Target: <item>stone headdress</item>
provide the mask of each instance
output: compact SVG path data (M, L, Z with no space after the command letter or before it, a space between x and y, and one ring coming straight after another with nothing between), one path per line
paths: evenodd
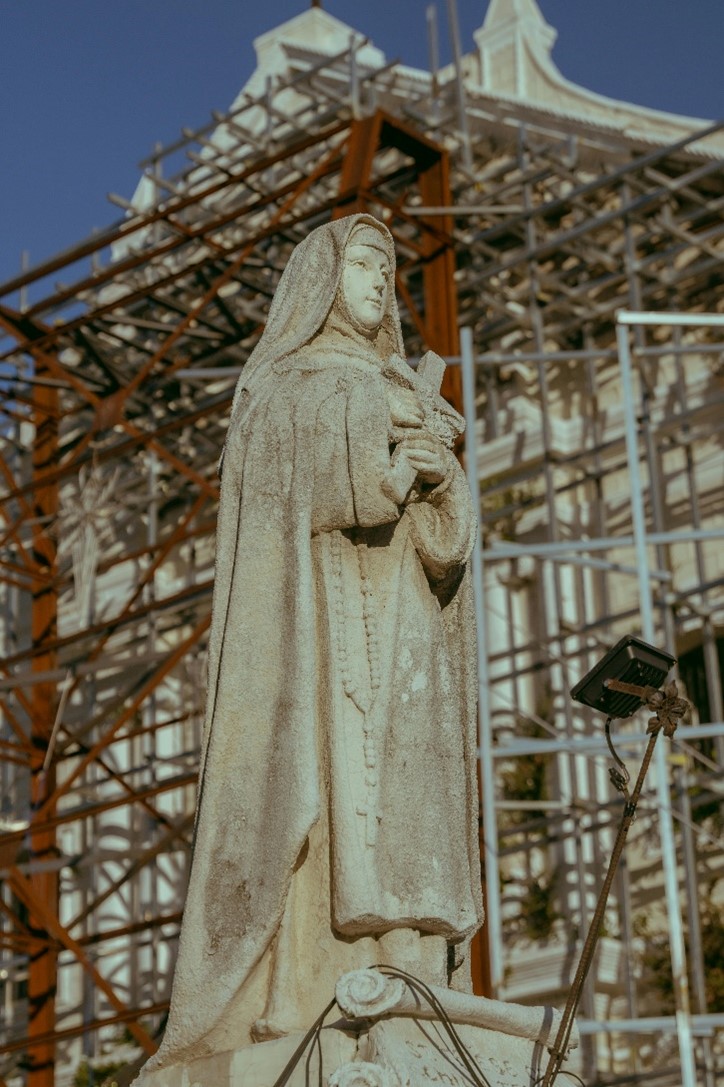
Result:
M354 214L325 224L312 231L293 251L280 280L270 307L267 323L259 342L252 352L239 379L233 401L230 426L234 425L243 413L245 400L269 377L284 372L284 362L312 340L323 328L332 309L342 277L345 249L354 231L374 231L388 257L393 276L395 267L395 252L392 236L386 227L370 215ZM377 337L376 352L381 359L404 353L400 320L394 291L390 289L385 313Z
M271 304L265 330L246 363L235 390L230 421L229 432L241 424L256 393L269 379L284 373L285 363L319 334L328 322L337 298L342 277L345 250L355 234L362 244L378 244L388 256L393 282L395 267L394 242L388 229L374 217L361 213L330 222L315 229L295 248L283 273ZM451 449L464 430L464 420L438 393L439 379L433 387L405 363L401 325L394 289L389 289L384 315L373 346L373 353L379 358L384 376L393 383L416 391L422 402L428 429ZM355 323L349 312L342 312L342 319L347 325Z

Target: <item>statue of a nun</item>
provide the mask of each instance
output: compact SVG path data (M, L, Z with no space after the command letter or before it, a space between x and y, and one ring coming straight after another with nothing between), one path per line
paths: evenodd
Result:
M319 227L296 247L280 281L265 330L238 383L223 459L207 714L193 860L167 1030L155 1068L310 1028L343 972L380 963L393 964L435 984L469 989L464 950L482 920L476 769L474 624L466 563L474 543L475 520L466 480L450 448L463 420L436 394L424 393L421 381L405 361L394 288L395 258L390 232L370 215L355 215Z

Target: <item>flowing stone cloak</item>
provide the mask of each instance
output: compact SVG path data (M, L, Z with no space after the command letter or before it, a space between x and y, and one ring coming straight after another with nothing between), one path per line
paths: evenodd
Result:
M372 364L336 352L321 336L276 360L269 351L256 381L254 375L237 400L225 452L209 662L209 695L193 861L168 1027L155 1065L197 1057L251 978L280 928L291 884L303 875L312 828L325 824L331 840L328 875L333 926L347 937L338 947L402 924L462 941L479 926L482 915L478 845L475 718L476 688L471 597L465 562L473 543L474 519L465 480L451 454L447 481L404 509L390 495L389 417L383 379ZM378 784L370 791L365 724L375 729ZM363 216L330 225L338 260L350 231ZM375 631L364 618L368 589L376 609ZM327 314L340 277L326 282ZM370 635L378 636L376 665Z

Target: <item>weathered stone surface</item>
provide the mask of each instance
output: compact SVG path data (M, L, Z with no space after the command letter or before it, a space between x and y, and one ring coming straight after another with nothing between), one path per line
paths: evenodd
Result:
M450 1087L468 1087L475 1082L443 1026L438 1023L394 1019L379 1022L358 1035L332 1027L323 1029L320 1036L322 1081L326 1087ZM181 1065L174 1065L145 1074L143 1087L274 1087L304 1036L296 1033L283 1039L259 1043L236 1051L223 1052ZM496 1031L470 1026L456 1026L457 1034L490 1087L532 1087L545 1070L548 1054L544 1045ZM318 1082L320 1054L319 1048L308 1047L303 1053L285 1087L303 1087Z
M471 1025L540 1043L553 1043L561 1023L561 1013L551 1007L522 1005L517 1003L500 1001L433 985L422 988L374 969L367 969L348 973L339 980L336 987L337 1005L349 1019L375 1019L385 1017L437 1020L441 1016L428 997L432 997L453 1023ZM575 1025L571 1037L571 1048L578 1045L578 1034Z
M260 1043L235 1050L224 1051L182 1064L173 1064L145 1073L142 1081L145 1087L273 1087L304 1037L303 1033L291 1034L284 1038ZM357 1040L355 1036L336 1029L326 1028L320 1034L321 1059L325 1077L329 1072L354 1060L357 1053ZM312 1052L307 1066L309 1050L305 1051L284 1087L306 1087L307 1083L317 1083L320 1055L318 1047Z
M467 564L478 526L466 480L452 450L464 421L438 394L445 363L428 353L416 373L406 364L394 289L395 250L387 228L364 214L318 227L295 249L275 295L264 334L245 367L235 397L223 458L206 724L194 856L168 1024L161 1048L140 1077L144 1087L272 1087L299 1042L337 989L339 1003L359 1037L333 1028L323 1032L322 1054L328 1087L408 1087L453 1075L432 1029L396 1017L428 1014L409 985L363 968L385 963L425 981L457 1019L539 1037L545 1009L515 1009L471 996L467 947L482 921L476 761L476 678L472 596ZM531 1049L506 1040L511 1062ZM304 1060L289 1083L303 1084ZM396 1018L366 1031L381 1014Z
M393 1072L377 1064L366 1061L353 1061L340 1066L329 1078L327 1087L396 1087L396 1079Z
M466 986L464 948L482 921L477 822L474 626L467 563L477 524L464 476L451 449L464 421L438 394L444 365L434 354L425 358L418 374L406 364L394 291L394 245L387 229L370 216L358 215L319 227L296 248L280 282L263 335L240 379L224 449L207 714L195 848L168 1027L152 1069L308 1028L342 973L384 961L446 986L449 945L457 947L457 985Z
M369 1060L389 1072L390 1087L467 1087L474 1083L442 1025L425 1022L395 1020L376 1024L365 1040L364 1051ZM532 1087L545 1070L548 1054L542 1044L471 1026L460 1026L455 1029L490 1087Z

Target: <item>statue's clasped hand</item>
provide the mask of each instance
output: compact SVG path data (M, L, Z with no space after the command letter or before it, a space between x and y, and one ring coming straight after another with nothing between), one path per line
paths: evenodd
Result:
M426 431L420 430L403 439L400 443L398 448L417 472L418 481L431 485L436 485L441 483L446 477L448 469L447 454L444 445Z
M418 482L434 486L440 483L446 478L448 468L445 447L424 428L425 422L425 411L421 400L415 391L399 387L388 390L388 401L392 426L396 430L397 458L403 457L415 471Z

